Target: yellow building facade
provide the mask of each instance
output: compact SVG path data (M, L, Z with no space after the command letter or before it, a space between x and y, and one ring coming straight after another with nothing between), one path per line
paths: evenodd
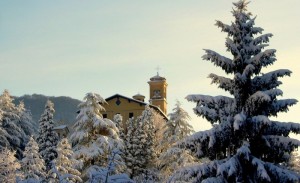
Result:
M141 115L147 105L148 105L160 114L167 120L166 112L167 114L167 86L166 79L158 74L155 76L150 78L149 85L150 94L149 98L149 103L145 103L145 96L138 94L131 97L127 97L123 95L117 94L114 95L105 99L107 103L102 106L107 110L103 113L103 117L106 118L113 119L114 115L119 114L123 116L123 121L127 121L128 119L133 117L135 118Z

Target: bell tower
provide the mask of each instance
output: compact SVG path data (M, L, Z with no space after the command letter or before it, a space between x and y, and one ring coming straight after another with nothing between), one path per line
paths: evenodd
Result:
M150 98L149 103L153 105L158 106L166 115L167 113L167 87L168 85L165 78L158 75L160 74L157 71L157 75L153 77L150 78L150 82L149 80L148 82L150 89Z

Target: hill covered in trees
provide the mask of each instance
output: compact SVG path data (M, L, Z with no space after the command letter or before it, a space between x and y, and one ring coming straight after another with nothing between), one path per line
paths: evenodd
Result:
M35 94L31 95L26 95L19 97L15 97L14 103L18 105L20 101L23 101L25 105L26 109L30 110L31 111L33 120L37 123L40 118L44 108L45 104L48 99L52 101L54 104L55 109L54 118L55 122L67 124L69 126L74 123L77 114L76 111L78 110L77 107L80 102L80 100L79 100L64 96L55 97L53 96L47 96L39 94Z

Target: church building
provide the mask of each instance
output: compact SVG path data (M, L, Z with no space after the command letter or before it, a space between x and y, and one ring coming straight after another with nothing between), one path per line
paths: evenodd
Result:
M103 118L108 118L112 120L114 115L119 114L123 116L123 121L127 121L129 118L136 117L140 116L145 109L146 105L148 105L160 114L167 120L167 87L168 85L164 77L159 76L158 72L156 76L150 78L150 81L148 81L150 93L149 98L150 98L149 103L145 103L145 96L138 94L131 97L123 96L125 95L116 94L112 96L105 99L107 103L102 106L107 110L103 114Z

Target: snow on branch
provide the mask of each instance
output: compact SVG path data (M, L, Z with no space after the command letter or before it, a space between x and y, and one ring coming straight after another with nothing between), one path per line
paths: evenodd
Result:
M172 183L174 182L181 181L196 182L194 183L200 182L207 177L215 177L215 173L217 169L218 164L223 162L224 160L222 161L214 161L207 163L199 165L199 164L187 166L181 169L176 171L170 178L168 181L168 183Z
M217 27L221 28L221 31L224 32L228 33L228 36L232 36L235 32L235 31L234 27L223 23L223 22L217 20L215 24Z
M296 174L296 173L286 169L284 169L275 165L272 163L270 163L266 162L265 165L264 165L267 170L268 171L271 178L271 182L283 182L290 183L299 182L300 180L300 176Z
M299 134L300 132L300 125L299 123L291 122L284 122L272 121L272 123L265 129L265 133L267 134L274 135L281 135L286 137L288 136L290 132L292 132L296 134Z
M222 96L216 96L214 97L206 95L189 95L185 98L189 101L197 102L197 106L193 109L196 114L205 118L213 124L217 122L221 123L222 121L226 120L229 115L232 114L235 109L235 101L233 98Z
M209 61L211 61L215 65L220 67L227 73L233 73L233 69L234 65L231 59L225 57L213 51L208 49L205 49L203 50L207 53L201 57L204 58L202 59Z
M293 138L288 137L273 135L265 135L264 138L269 142L267 143L271 145L269 147L271 148L269 152L268 150L269 157L271 155L272 159L277 159L280 157L284 158L282 152L291 152L300 145L300 141L296 139L291 139ZM274 158L274 156L277 156L277 158Z
M190 149L193 154L197 157L199 158L204 157L212 158L213 159L217 158L217 152L220 152L221 149L226 149L224 148L228 146L231 129L231 123L229 122L224 122L219 125L215 125L212 129L204 131L200 131L195 133L176 143L176 146L183 148L185 148ZM218 158L221 158L226 156L225 152L221 153L218 153Z
M254 73L256 68L251 64L248 64L245 68L242 75L244 76L242 77L250 78L253 73Z
M257 106L261 106L263 104L267 103L271 101L271 97L267 94L266 93L261 91L257 91L257 92L250 96L247 100L245 104L245 111L249 114L255 113L258 109Z
M250 18L249 16L249 20L247 22L243 23L242 22L242 27L247 28L252 28L254 26L256 18L256 15L254 18Z
M238 175L239 167L240 166L239 161L237 158L237 156L235 156L231 157L228 161L226 161L218 166L217 171L217 176L226 177L230 177L234 175Z
M227 47L227 51L229 51L236 57L235 60L237 60L237 58L241 58L241 54L238 48L238 45L236 43L235 44L233 40L228 37L226 39L225 46Z
M271 89L263 92L270 96L271 100L275 99L277 95L278 96L282 96L283 93L282 90L278 89Z
M269 182L270 182L270 177L267 172L264 166L265 163L259 159L258 159L254 157L252 160L252 165L256 166L257 167L257 171L256 172L258 176L258 177L261 181L265 180Z
M241 126L243 126L246 121L246 116L242 113L235 115L234 120L234 125L233 123L234 130L239 130Z
M273 101L271 105L267 107L269 108L265 110L268 110L271 115L276 116L277 116L278 111L279 112L287 112L289 107L294 105L299 101L295 99L282 99L284 100L279 100Z
M268 43L269 42L269 38L270 38L274 35L270 33L268 34L266 34L256 37L252 42L253 45L257 45L263 43Z
M251 30L252 34L254 35L260 33L260 34L265 30L263 28L259 27L253 27Z
M289 76L290 76L292 72L290 70L284 69L279 69L281 70L277 70L261 75L262 76L257 76L252 79L253 90L257 91L258 90L268 90L274 88L278 86L283 83L280 81L278 81L278 77Z
M256 66L256 67L267 66L272 64L276 61L275 54L276 50L274 49L268 49L263 52L261 52L254 56L249 60L249 64L250 63ZM259 69L257 73L259 73L260 69Z
M230 79L225 77L219 76L215 74L211 73L208 77L212 79L212 82L210 83L218 84L220 89L221 88L225 90L225 91L229 91L231 95L232 93L233 95L234 90L233 92L233 80Z

